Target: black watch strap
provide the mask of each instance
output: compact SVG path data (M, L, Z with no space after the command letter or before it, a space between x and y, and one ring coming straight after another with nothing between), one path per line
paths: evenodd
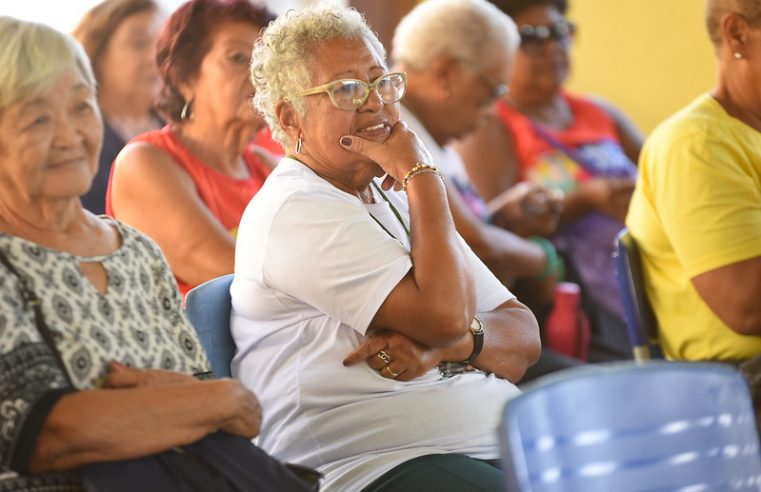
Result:
M481 352L483 347L484 338L484 334L483 325L481 321L478 317L474 316L470 326L470 330L473 336L474 340L474 346L473 350L468 358L465 363L472 365Z

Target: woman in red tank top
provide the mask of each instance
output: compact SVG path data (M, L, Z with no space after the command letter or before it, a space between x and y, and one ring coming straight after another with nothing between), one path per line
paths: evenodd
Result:
M141 135L132 140L118 156L112 169L107 196L107 213L141 230L156 240L166 255L183 294L196 285L210 279L233 271L235 237L240 219L247 204L262 185L272 166L265 162L267 152L258 152L250 143L265 123L252 110L249 102L253 92L248 69L253 43L262 27L273 18L271 14L247 0L192 0L176 11L166 23L158 41L157 58L163 84L158 106L170 124L163 129Z
M636 127L617 110L604 103L569 94L563 90L569 69L569 50L575 26L564 17L567 6L566 0L523 0L499 5L518 24L521 40L508 93L498 105L498 111L481 129L461 142L457 149L465 160L468 173L479 192L487 201L492 200L519 181L530 181L564 192L563 209L559 230L552 238L559 250L564 252L576 280L582 284L586 310L590 312L594 329L593 344L602 347L602 359L629 355L622 309L611 252L615 234L621 229L635 181L637 160L643 139ZM529 213L512 220L530 221ZM511 217L503 217L501 223L510 225Z

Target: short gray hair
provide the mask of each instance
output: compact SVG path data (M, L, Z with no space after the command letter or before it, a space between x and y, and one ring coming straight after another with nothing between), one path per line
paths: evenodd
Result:
M520 38L514 22L496 7L485 0L428 0L419 4L402 19L396 29L393 39L392 56L395 62L401 63L414 69L422 69L439 56L445 55L477 65L499 46L512 52L519 46Z
M718 48L721 44L721 21L724 16L729 13L737 13L743 16L753 25L758 26L761 22L761 0L710 0L706 1L705 20L709 36L715 48Z
M0 108L5 108L18 102L26 100L40 92L44 87L72 65L77 66L89 87L95 91L96 84L89 60L81 45L72 37L45 25L16 19L9 17L0 17L0 60L0 104Z
M324 3L298 10L291 10L270 23L255 44L251 64L251 78L256 91L253 104L262 113L272 132L273 139L286 146L286 134L280 126L275 113L276 104L281 100L309 87L313 83L309 68L315 62L320 62L313 56L315 47L329 40L337 38L348 39L365 39L381 59L385 60L385 49L359 12L352 8L341 7ZM304 115L305 106L302 98L296 98L292 100L293 107L300 115Z

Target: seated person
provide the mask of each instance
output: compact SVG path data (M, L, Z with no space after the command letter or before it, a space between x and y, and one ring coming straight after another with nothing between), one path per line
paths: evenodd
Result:
M448 207L445 185L425 144L401 121L398 102L405 93L405 74L388 72L383 46L355 10L322 4L282 16L267 27L254 49L251 73L256 89L255 103L288 153L246 209L237 240L231 328L238 349L232 372L259 395L266 411L259 445L279 459L299 462L325 473L326 490L412 490L421 478L429 491L503 490L496 429L505 400L518 394L515 384L541 352L536 318L493 275L458 236ZM436 0L441 6L462 0ZM395 185L406 190L407 195L391 190Z
M156 3L152 0L104 0L87 12L73 32L73 36L82 44L91 61L98 85L98 103L102 113L104 125L104 139L100 153L98 170L91 188L82 198L83 206L97 215L105 212L106 192L111 166L117 155L129 140L139 134L161 128L163 124L153 109L153 102L159 86L159 80L155 57L155 46L161 17Z
M141 135L128 144L115 162L107 198L107 213L151 236L165 252L183 294L194 286L233 271L235 234L245 206L260 188L270 170L259 153L252 151L250 142L265 123L253 111L249 102L254 89L248 79L248 68L252 46L260 30L273 18L271 14L247 0L192 0L179 8L167 21L158 40L157 58L163 84L158 107L171 123L161 130Z
M568 93L563 87L568 75L570 50L574 27L564 16L567 8L566 0L492 0L517 23L521 39L507 93L498 103L497 112L476 132L465 138L457 148L478 191L485 199L491 201L519 181L532 181L564 193L560 229L551 237L556 246L567 258L571 280L581 283L585 310L589 313L593 331L590 360L604 360L631 357L612 254L614 237L622 227L637 172L635 164L642 142L642 136L623 115L608 104ZM505 221L508 228L511 222L508 216Z
M83 490L78 469L85 465L138 458L195 442L217 429L249 439L257 435L262 415L256 397L234 379L201 381L192 376L208 374L209 363L192 326L181 311L181 299L169 267L156 244L140 232L113 219L99 217L83 209L79 197L87 191L96 172L103 128L95 97L96 83L85 52L73 38L42 25L0 16L0 66L16 68L0 74L0 373L0 490L24 491ZM271 484L274 490L301 485L290 480ZM271 466L281 466L265 456Z
M407 89L400 108L402 121L422 140L436 164L444 173L449 205L458 232L494 275L506 285L516 287L532 301L526 304L541 319L551 305L561 262L551 242L545 238L536 236L528 240L488 222L489 216L483 202L470 184L461 158L448 144L476 129L493 110L498 97L503 93L519 37L513 22L487 2L432 2L419 7L403 18L396 30L393 40L394 70L407 73ZM559 217L559 207L547 206L547 217L538 218L548 226L546 233L553 233ZM560 358L548 352L541 362L548 364L547 370L567 367ZM540 191L538 186L517 185L524 191L510 190L515 197L522 192L525 199Z
M707 28L717 56L718 76L714 88L662 123L647 140L640 159L640 173L626 222L641 251L646 289L660 329L660 340L667 357L675 359L741 361L761 354L761 118L761 100L758 95L761 66L761 0L742 1L708 0L706 12Z

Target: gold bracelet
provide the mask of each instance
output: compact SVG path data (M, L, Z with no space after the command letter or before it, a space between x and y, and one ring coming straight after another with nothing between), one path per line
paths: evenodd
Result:
M437 175L443 182L444 178L440 170L434 166L426 164L421 163L417 163L411 170L406 173L403 179L402 183L402 187L403 191L406 191L409 181L413 178L421 174L428 173L433 173Z

